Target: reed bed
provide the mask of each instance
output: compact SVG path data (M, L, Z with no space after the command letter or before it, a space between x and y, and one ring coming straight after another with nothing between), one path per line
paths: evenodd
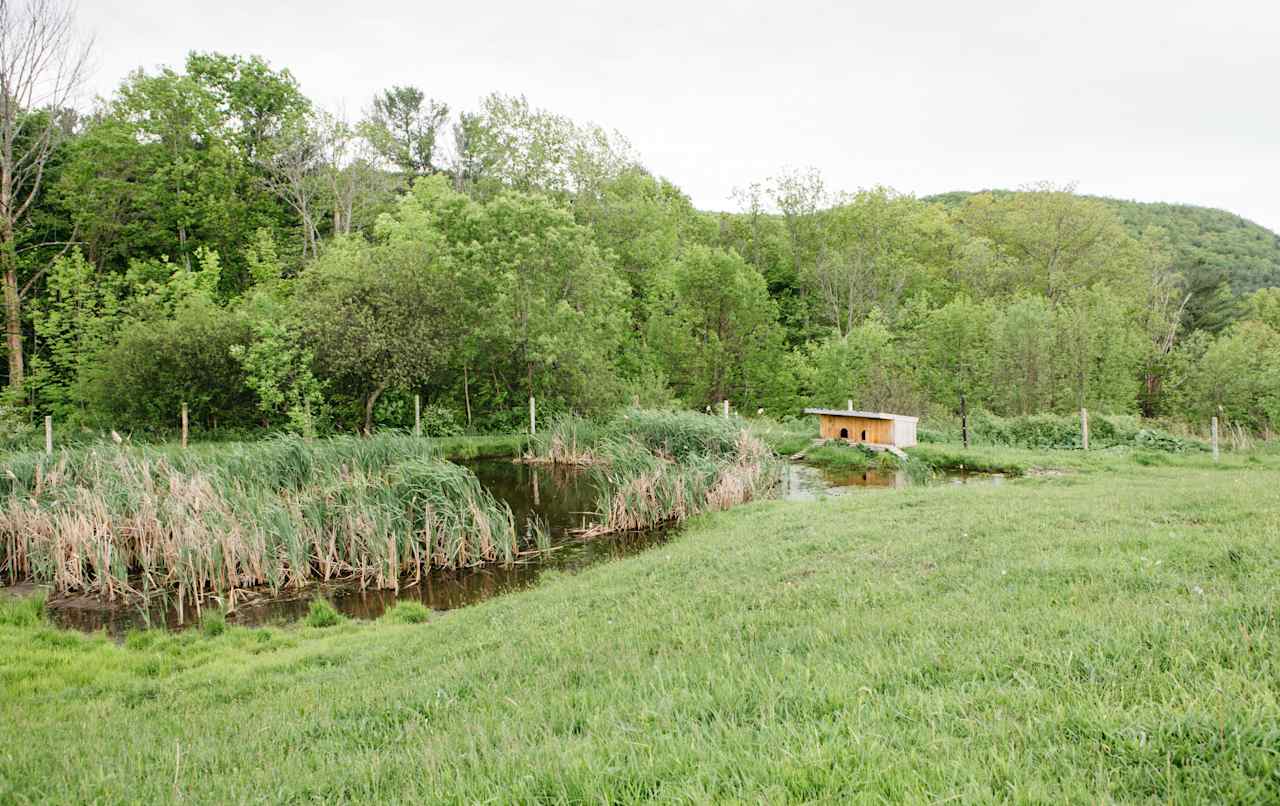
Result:
M432 568L458 568L489 562L512 562L523 547L510 508L483 489L471 471L434 456L430 443L404 436L388 435L368 439L340 438L311 442L293 438L181 450L160 448L93 448L54 455L13 455L0 472L0 580L49 583L58 593L84 592L118 600L173 593L180 604L234 592L263 585L275 592L317 581L356 581L361 587L396 588Z
M572 417L558 419L531 447L525 461L588 467L597 477L597 485L601 491L597 506L600 520L581 531L586 536L652 528L665 523L677 523L702 512L724 509L775 493L780 469L774 453L741 421L694 413L630 410L604 424L594 424Z

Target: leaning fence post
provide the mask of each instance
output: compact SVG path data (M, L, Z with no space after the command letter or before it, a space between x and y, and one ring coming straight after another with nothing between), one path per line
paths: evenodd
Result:
M535 398L531 395L529 399L530 434L536 434L536 407Z
M181 406L181 446L184 450L188 445L189 428L188 405L184 401Z
M1211 433L1212 455L1214 463L1219 461L1220 454L1219 449L1219 437L1218 416L1213 416L1211 420Z
M1081 408L1082 448L1087 451L1089 448L1089 433L1087 409Z
M415 410L415 417L414 434L417 438L421 436L421 405L420 394L415 394L414 402Z
M46 454L52 454L53 446L52 415L45 415L45 450Z

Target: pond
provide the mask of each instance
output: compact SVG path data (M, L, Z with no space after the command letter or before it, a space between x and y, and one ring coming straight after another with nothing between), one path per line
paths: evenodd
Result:
M424 576L418 583L395 590L360 589L350 584L319 585L273 595L268 590L238 593L235 610L227 619L235 624L252 625L292 621L304 617L314 597L327 597L342 614L359 619L374 619L398 601L416 601L436 611L453 609L534 584L544 570L576 571L599 562L629 556L669 540L675 527L583 539L574 533L589 523L597 505L597 490L590 474L564 467L519 464L503 458L466 462L486 488L511 507L517 526L538 518L549 532L551 550L511 566L489 565L454 571L438 570ZM123 607L89 596L71 596L52 599L48 608L50 619L61 626L88 631L103 629L118 637L128 630L152 626L180 629L194 625L199 617L189 605L183 613L173 606ZM905 473L876 470L831 470L791 461L784 468L781 498L800 502L870 488L901 488L911 484ZM930 483L999 483L1003 477L977 474L945 474Z

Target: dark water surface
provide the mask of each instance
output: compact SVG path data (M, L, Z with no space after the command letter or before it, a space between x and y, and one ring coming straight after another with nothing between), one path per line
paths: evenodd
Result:
M483 566L455 571L433 571L415 584L396 590L362 590L350 584L317 585L273 595L267 590L238 593L234 608L227 621L245 626L296 620L305 616L312 600L323 595L342 613L357 619L374 619L398 601L417 601L435 610L447 610L472 604L489 597L535 584L543 570L575 571L603 561L629 556L666 541L676 530L663 529L582 539L573 533L593 521L598 492L591 474L563 467L518 464L503 458L466 463L488 490L511 507L518 528L538 518L549 532L552 549L511 566ZM198 623L198 615L190 605L182 612L173 604L155 603L149 608L123 607L88 596L51 598L48 608L50 619L61 626L87 631L104 630L121 637L127 630L153 626L181 629ZM793 462L785 465L781 498L802 501L869 488L901 488L911 483L903 472L829 470ZM1000 483L1002 477L976 474L951 474L935 479L933 483Z

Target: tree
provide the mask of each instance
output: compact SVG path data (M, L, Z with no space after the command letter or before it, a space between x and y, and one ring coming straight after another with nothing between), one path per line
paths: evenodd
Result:
M479 197L489 197L505 189L565 196L596 193L604 183L636 165L630 145L622 136L591 124L581 125L566 117L532 107L524 96L507 96L495 93L483 98L481 111L473 115L464 115L455 136L460 147L455 175L470 177L469 191Z
M322 111L316 114L314 121L319 135L321 170L332 210L332 234L338 236L350 234L359 221L367 221L370 212L392 196L394 182L375 166L376 153L371 143L340 116Z
M46 166L63 132L61 116L85 78L91 43L78 41L75 33L72 7L57 0L30 0L22 7L6 0L0 3L0 271L3 275L9 386L18 395L24 382L24 347L22 339L22 300L31 287L31 280L20 286L17 242L42 191Z
M410 387L427 379L444 358L451 330L459 326L453 294L456 290L444 263L410 243L367 245L350 239L334 245L300 275L297 288L302 334L321 374L357 389L363 401L362 427L365 434L372 433L374 406L389 387Z
M1129 412L1134 408L1139 386L1137 379L1144 355L1141 332L1127 314L1118 298L1107 286L1100 284L1089 289L1076 289L1069 294L1055 310L1056 360L1059 387L1052 400L1060 408L1091 408L1107 411Z
M961 395L965 397L968 405L976 407L990 406L992 395L992 326L997 312L989 302L976 302L961 294L942 307L927 311L911 336L912 349L919 379L930 399L944 404L953 411L959 411Z
M185 73L209 93L217 107L220 126L235 149L242 154L245 163L250 164L259 158L264 147L310 111L310 102L302 93L295 79L287 69L276 71L260 56L243 57L216 53L193 53L188 56Z
M998 313L992 325L993 402L999 413L1012 414L1028 414L1052 409L1054 402L1055 370L1055 339L1053 311L1045 297L1023 295Z
M410 176L421 176L438 172L440 167L437 163L437 141L449 114L449 108L445 103L430 99L417 87L396 85L375 96L362 127L364 134L383 158Z
M997 251L992 266L1003 267L1008 273L997 286L1004 293L1028 292L1043 295L1053 304L1074 288L1086 288L1097 282L1108 282L1116 293L1133 294L1132 285L1141 283L1141 255L1134 240L1109 208L1099 201L1074 195L1073 189L1039 183L1016 193L984 193L969 197L958 211L958 218L971 234L984 239Z
M699 407L732 398L744 405L772 402L783 371L783 347L776 306L768 295L763 278L736 253L697 245L690 247L665 277L655 300L649 324L649 341L678 394L688 403Z
M247 387L244 370L232 353L233 346L246 343L253 337L248 318L237 312L219 307L206 294L196 294L184 300L172 314L137 318L121 327L110 344L98 354L88 368L86 384L89 407L103 426L121 429L139 427L170 433L176 428L182 403L188 404L193 421L212 427L222 424L234 426L252 422L256 411L254 396Z
M859 192L825 213L824 241L807 273L819 296L823 320L843 335L848 333L875 307L892 320L903 300L913 292L926 287L929 282L932 240L938 236L947 237L949 226L940 210L886 188L879 187Z
M1244 318L1262 322L1275 331L1280 332L1280 287L1261 288L1247 297L1244 304L1245 310Z
M302 240L302 257L304 261L319 255L319 232L317 224L320 197L325 191L322 134L315 121L304 116L287 123L281 131L273 137L266 148L260 148L260 162L264 171L264 185L275 195L287 204L297 216L301 226Z
M33 353L29 380L33 402L63 420L86 420L87 413L83 384L100 352L111 344L120 325L122 284L120 277L96 278L94 268L77 248L69 254L55 258L46 275L44 292L31 306L32 323L40 350Z
M1211 342L1207 337L1187 345L1187 355L1182 363L1182 377L1176 387L1177 404L1183 413L1203 423L1216 414L1247 428L1273 433L1280 429L1280 333L1258 319L1240 321Z

